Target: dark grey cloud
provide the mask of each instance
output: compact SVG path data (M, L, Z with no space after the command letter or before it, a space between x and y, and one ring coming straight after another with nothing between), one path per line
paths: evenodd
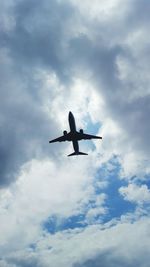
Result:
M69 25L69 21L71 17L73 12L73 8L69 4L64 2L54 1L49 2L45 0L41 2L33 0L31 1L18 1L16 2L12 11L15 21L15 25L14 29L10 32L6 32L2 34L3 42L9 50L10 54L16 62L17 66L24 68L24 65L30 67L35 66L46 67L53 70L58 74L59 78L66 80L70 76L67 76L67 64L66 60L67 60L64 56L65 51L63 46L66 41L66 32Z
M3 95L2 99L2 103L0 109L1 114L0 133L0 164L1 168L0 183L2 186L8 183L13 180L15 174L21 164L25 161L31 157L38 156L38 151L42 151L44 150L47 155L48 153L48 149L47 145L49 136L52 130L48 116L43 112L41 104L36 98L32 98L32 94L27 93L25 88L23 88L22 84L16 84L16 86L21 88L15 88L15 84L7 84L7 81L4 80L2 85L2 77L1 82L4 92L0 91ZM9 72L8 68L8 80L11 75ZM33 87L32 90L36 89L38 88Z
M148 11L150 8L150 4L145 1L133 1L130 7L129 12L125 14L124 23L120 25L119 33L122 32L122 43L119 44L119 49L117 49L118 44L116 43L113 48L114 50L116 47L117 52L112 59L112 63L111 74L109 71L105 71L105 73L100 79L104 86L102 91L103 95L106 100L108 108L112 117L120 124L129 135L129 139L134 148L144 153L147 158L150 154L149 146L150 148L149 130L150 132L149 115L150 109L149 103L150 99L150 93L145 94L145 92L150 85L149 81L144 73L148 72L150 66L149 61L149 47L148 43L144 41L144 43L140 45L144 48L138 50L138 46L141 39L136 39L139 43L135 43L135 47L130 45L126 44L126 38L131 38L132 40L134 34L139 31L143 31L142 39L144 37L146 41L146 35L143 30L148 30L149 20ZM118 71L116 65L117 57L120 56L127 61L130 67L130 74L128 75L126 80L121 81L118 75ZM98 76L99 70L96 66L94 75L95 75L95 80ZM106 61L109 65L111 62L111 57ZM136 56L136 48L139 53ZM136 96L131 99L132 94ZM99 60L101 60L97 53ZM139 90L140 93L136 95ZM128 32L125 30L128 29Z
M0 186L6 186L16 178L16 174L19 170L21 165L28 160L34 157L50 156L54 152L53 148L48 146L48 141L57 129L57 121L50 120L50 116L44 112L43 107L42 98L45 92L40 89L43 85L43 78L37 75L37 69L55 71L61 79L65 79L64 63L61 57L63 52L61 47L62 43L62 33L66 18L71 15L70 7L65 4L60 4L56 1L47 2L49 1L38 2L34 1L15 1L9 8L4 6L3 14L7 17L13 18L13 25L9 24L9 30L6 30L5 27L0 30L1 41L0 50L2 62L0 69L0 96L1 100L0 113Z
M24 257L25 258L19 256L17 257L13 257L6 260L4 259L5 260L0 260L0 264L2 264L2 267L4 266L4 267L6 266L7 267L11 266L16 267L43 267L43 266L40 262L40 260L34 257L35 256L30 256Z
M76 263L72 266L75 267L121 267L119 266L126 267L131 267L135 266L140 267L147 266L148 262L149 262L149 258L144 255L135 255L128 257L121 255L118 254L120 253L116 251L112 249L113 250L108 250L91 259L85 261L85 262L80 263Z

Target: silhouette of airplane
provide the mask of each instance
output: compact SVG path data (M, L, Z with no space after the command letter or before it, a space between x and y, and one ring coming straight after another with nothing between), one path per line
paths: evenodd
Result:
M63 131L63 136L57 138L50 141L49 142L49 143L58 142L68 141L72 141L74 150L75 151L67 156L83 155L87 155L89 154L85 153L79 151L79 146L78 141L82 140L97 139L102 139L102 137L86 134L83 131L83 129L80 129L80 132L76 131L76 128L75 119L72 113L73 112L69 112L69 116L68 117L70 127L70 131L68 134L66 130Z

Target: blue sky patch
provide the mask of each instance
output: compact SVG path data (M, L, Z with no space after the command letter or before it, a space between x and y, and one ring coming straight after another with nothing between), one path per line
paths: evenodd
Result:
M105 203L108 209L108 212L103 217L103 222L109 221L110 220L114 218L117 218L124 214L128 212L132 212L136 209L136 205L130 202L123 199L119 192L119 188L123 186L127 186L127 182L124 180L119 179L119 175L121 167L117 158L117 156L114 156L109 162L105 164L97 171L96 176L95 183L95 185L98 180L105 179L108 183L106 187L102 188L103 189L96 187L95 190L96 194L105 193L107 196Z
M59 218L56 216L50 217L43 225L43 229L47 231L52 234L56 234L55 233L63 230L79 228L83 228L88 224L84 223L85 219L85 215L81 214L78 215L72 216L71 216L67 218Z
M93 184L94 189L95 193L93 197L88 202L84 207L82 213L66 218L60 218L55 215L51 217L49 217L43 225L43 228L50 233L54 234L59 231L70 229L80 228L84 228L90 224L94 224L103 223L107 222L115 218L119 218L122 215L131 212L135 212L136 205L128 201L125 201L118 191L121 186L127 186L127 181L119 179L120 165L115 155L112 160L111 160L101 168L97 172ZM107 198L104 202L103 207L107 209L106 214L96 214L91 223L87 221L86 216L89 210L99 207L96 204L96 200L97 196L101 195L102 193L106 194ZM102 179L107 181L107 186L101 189L98 185L98 182L103 180ZM108 165L109 163L109 172L108 169Z

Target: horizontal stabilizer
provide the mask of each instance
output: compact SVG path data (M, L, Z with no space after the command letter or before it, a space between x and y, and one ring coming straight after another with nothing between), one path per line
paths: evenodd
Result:
M71 156L84 155L89 155L87 153L79 152L75 152L70 154L67 156Z

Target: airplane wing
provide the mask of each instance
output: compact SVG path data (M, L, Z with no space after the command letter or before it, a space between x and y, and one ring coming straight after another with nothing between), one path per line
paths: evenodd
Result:
M48 142L50 143L57 142L61 142L69 140L67 139L67 135L63 135L63 136L57 138L50 141Z
M102 139L102 137L98 136L91 135L82 133L79 133L79 136L80 140L83 139L85 140L88 139L86 140L91 139Z

